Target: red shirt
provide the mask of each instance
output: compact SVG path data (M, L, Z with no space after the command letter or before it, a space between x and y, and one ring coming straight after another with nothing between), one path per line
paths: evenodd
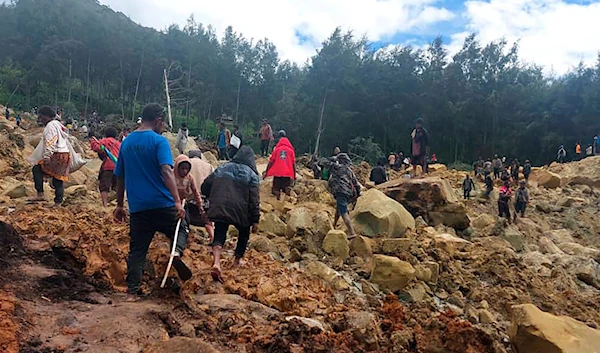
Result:
M269 162L271 166L267 173L267 176L280 177L288 177L295 179L294 167L295 161L295 152L293 147L287 138L281 138L275 147L271 155Z
M95 139L90 139L90 145L92 150L98 153L103 160L101 171L114 171L116 165L106 155L101 149L102 145L111 152L114 156L118 158L121 143L115 139L111 137L107 138L104 138L99 141Z

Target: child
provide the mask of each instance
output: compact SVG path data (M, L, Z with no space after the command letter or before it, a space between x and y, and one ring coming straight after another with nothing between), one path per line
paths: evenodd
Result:
M520 181L520 185L516 193L515 208L515 212L514 219L516 223L518 213L521 213L521 218L525 217L525 213L526 207L529 202L530 198L529 190L526 187L526 181Z
M114 156L118 158L121 144L116 138L117 136L117 130L113 127L107 127L104 132L105 138L98 140L94 137L89 140L91 149L98 154L99 158L103 161L100 170L98 178L99 182L99 189L101 196L103 207L108 207L108 194L111 189L115 192L117 181L115 175L114 177L115 164L102 149L103 145L105 150L107 150Z
M179 155L175 161L175 177L179 194L181 200L187 200L185 208L186 212L186 219L187 223L196 226L205 227L210 237L211 243L212 243L214 235L214 229L212 224L204 210L201 196L199 190L193 177L190 173L192 166L192 164L188 156L184 155Z
M499 217L505 216L510 224L511 220L509 205L510 199L512 196L512 191L510 187L510 181L506 180L508 181L504 181L504 184L501 188L500 186L498 203Z
M463 191L464 199L468 199L470 198L470 194L472 190L474 187L474 183L473 181L467 173L462 185L463 189Z
M493 185L494 183L492 179L491 175L487 174L485 178L486 191L485 194L486 198L489 198L489 196L493 190Z

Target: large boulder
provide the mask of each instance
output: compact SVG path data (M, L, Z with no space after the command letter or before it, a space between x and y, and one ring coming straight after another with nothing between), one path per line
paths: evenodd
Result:
M587 257L595 260L595 261L600 263L600 250L583 246L577 243L569 242L565 242L558 245L558 248L563 252L567 254L572 255Z
M588 257L563 254L556 254L554 255L550 255L554 265L563 267L566 271L581 281L600 290L600 264L594 260Z
M345 233L345 232L338 230L330 230L324 239L322 246L324 251L330 255L341 260L345 261L349 256L350 251L349 242Z
M280 254L277 245L271 240L265 236L261 235L253 235L250 239L249 248L260 252L267 253L271 253Z
M263 215L260 220L259 225L259 230L263 232L270 233L280 236L284 236L286 233L286 225L275 212L270 212Z
M414 279L416 275L416 271L410 263L403 261L396 257L381 255L373 255L374 264L373 269L371 274L370 281L378 285L381 289L395 292L403 289L408 283Z
M350 242L350 246L351 254L367 259L372 257L373 255L374 240L370 238L358 236Z
M544 169L533 170L531 177L532 180L537 182L538 186L541 186L547 188L557 188L561 186L561 176L557 174Z
M483 229L495 223L495 218L489 214L483 213L478 216L471 221L471 225L476 229Z
M398 202L388 197L383 193L375 188L367 191L359 198L352 214L352 218L355 226L358 233L371 237L381 235L385 235L389 237L403 237L408 229L415 229L415 221L411 214Z
M379 185L377 188L393 199L399 202L415 217L421 216L426 220L429 225L434 225L443 224L461 230L467 229L470 225L470 221L466 213L466 209L464 205L459 203L453 189L448 180L437 177L428 177L417 179L398 179Z
M308 232L312 232L314 226L313 217L313 212L307 208L303 207L298 207L289 212L289 218L287 224L286 233L288 237L292 237L295 235L303 235Z
M502 232L501 237L511 244L514 250L519 252L524 250L524 243L523 234L513 225L509 226Z
M508 332L510 340L517 353L600 353L600 331L591 328L585 324L569 317L563 316L556 316L542 311L532 304L512 306L512 321Z
M341 274L327 266L327 265L319 261L312 261L307 264L305 273L310 276L319 278L320 279L327 283L336 290L346 290L351 287Z

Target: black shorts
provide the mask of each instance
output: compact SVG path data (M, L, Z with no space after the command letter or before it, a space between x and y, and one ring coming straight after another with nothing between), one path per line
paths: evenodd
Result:
M211 224L211 223L205 211L200 211L200 208L194 203L186 203L185 212L186 210L186 220L189 224L200 227L204 227Z
M99 182L99 191L102 192L108 192L111 190L116 190L117 179L115 175L114 177L113 171L107 170L105 171L101 171L98 178Z
M282 191L287 194L290 192L291 186L291 180L293 180L289 177L274 177L272 191L275 192Z

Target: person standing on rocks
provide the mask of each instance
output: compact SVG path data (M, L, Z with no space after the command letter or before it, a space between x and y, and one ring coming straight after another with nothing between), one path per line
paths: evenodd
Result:
M6 107L5 110L5 116L8 121L10 113L10 112L8 107Z
M518 159L515 158L512 163L511 168L511 176L514 182L517 183L519 182L519 178L520 164L518 160Z
M118 156L121 144L116 138L117 136L117 130L113 127L107 127L104 132L106 137L98 141L94 136L90 140L90 145L92 150L98 154L99 158L103 161L100 170L98 178L99 182L99 189L101 196L103 207L108 207L108 195L110 190L116 190L116 178L114 175L115 163L111 160L103 149L107 150L114 156Z
M522 180L519 184L519 188L517 189L515 201L515 211L514 220L516 223L519 212L521 214L521 218L525 217L526 208L530 200L530 196L529 191L526 186L526 181Z
M228 153L230 158L233 158L239 149L243 144L243 136L241 130L240 130L238 125L233 125L233 134L230 140L230 145Z
M504 185L499 189L498 209L500 218L505 217L510 224L511 218L509 205L512 195L512 191L510 187L510 181L504 181Z
M557 159L558 163L564 163L566 160L566 155L567 155L564 145L560 145L559 149L557 153Z
M256 234L260 217L259 175L257 171L254 156L254 152L250 146L242 146L238 152L231 161L220 166L205 180L201 187L202 193L208 197L210 205L208 212L208 216L215 224L212 246L214 261L211 273L213 280L223 282L222 270L220 260L222 249L225 243L229 226L234 225L239 231L238 239L235 250L235 259L232 266L237 267L242 266L242 259L245 253L251 232Z
M124 194L127 189L130 218L130 247L127 262L127 283L129 300L136 300L141 293L140 284L149 246L156 232L160 232L173 239L179 218L181 221L177 244L170 245L177 247L173 264L182 280L188 280L193 274L181 259L182 252L188 236L188 227L185 219L185 211L179 195L173 169L173 160L169 143L166 138L160 135L164 126L165 110L160 104L150 104L144 107L142 115L142 123L137 130L131 132L121 146L116 167L114 173L117 177L117 206L114 212L114 217L117 222L123 222L126 218L127 214L124 208Z
M186 209L186 220L187 224L205 228L210 236L211 242L214 237L214 232L212 222L210 222L203 206L203 201L199 191L198 184L191 172L192 168L192 160L187 156L182 154L177 157L175 161L175 177L180 200L186 200L185 211ZM200 181L203 182L204 178Z
M488 198L493 190L494 182L491 177L491 175L487 175L484 180L486 187L485 197Z
M280 200L282 191L289 196L290 194L292 183L295 179L296 171L296 160L294 147L286 136L286 132L282 130L278 132L279 140L272 153L263 178L274 176L272 187L272 194L276 196L277 200Z
M188 128L186 123L182 123L180 128L179 129L176 140L176 147L180 154L183 154L188 142L189 132Z
M502 161L499 157L497 153L492 161L493 172L494 174L494 179L499 179L500 177L500 173L502 166Z
M582 151L581 144L578 142L575 147L575 160L581 160L581 155Z
M463 181L462 185L463 189L463 193L464 199L470 199L470 194L472 190L473 190L475 185L474 184L473 179L470 178L469 174L466 174L465 178Z
M340 216L346 225L350 234L349 239L357 237L348 212L348 204L356 201L360 195L360 185L355 175L351 169L351 161L349 157L346 153L339 153L336 158L336 162L331 165L331 173L328 184L330 191L333 195L336 201L336 212L334 220L334 227L336 227Z
M531 164L529 160L526 160L524 165L523 168L523 173L526 181L528 181L532 170L532 168Z
M273 132L271 127L268 123L266 119L262 119L261 126L259 134L261 142L261 155L262 157L266 157L268 155L269 151L270 144L274 139Z
M379 158L377 166L372 169L370 175L370 181L374 182L375 185L379 185L386 182L388 180L387 175L387 173L385 167L386 162L384 158Z
M422 174L427 173L426 160L427 149L428 145L429 135L428 131L422 126L423 122L421 118L416 119L415 129L411 133L411 150L413 170L413 176L416 177L417 173L417 167L419 164L422 168Z
M21 125L22 119L20 115L21 114L17 114L16 119L16 123L17 127L20 127Z
M44 176L52 177L52 185L55 190L54 206L57 207L62 204L64 196L64 182L69 180L70 153L68 147L66 129L59 121L55 120L56 114L54 110L48 106L43 106L38 111L38 118L45 127L42 135L43 153L42 157L32 169L35 188L37 192L36 197L30 200L36 202L41 201L45 201L44 192Z
M231 133L226 127L224 122L221 122L219 130L217 134L217 139L216 143L218 148L218 156L219 160L229 160L228 149L230 145Z
M493 172L493 166L492 161L488 158L485 162L483 167L484 175L485 177Z

